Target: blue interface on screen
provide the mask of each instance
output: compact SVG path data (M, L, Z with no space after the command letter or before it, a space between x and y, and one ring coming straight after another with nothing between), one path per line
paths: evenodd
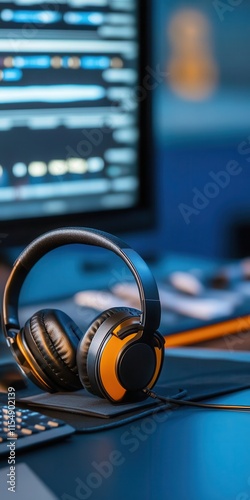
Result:
M1 136L0 159L0 219L2 220L124 208L136 206L139 196L138 144L139 137L139 113L134 90L139 78L138 23L137 0L58 0L45 4L38 0L17 0L6 2L0 0L0 130Z

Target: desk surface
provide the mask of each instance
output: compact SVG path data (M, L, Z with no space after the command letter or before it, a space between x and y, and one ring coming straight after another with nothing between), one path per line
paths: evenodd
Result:
M180 408L148 417L115 429L89 434L75 434L64 441L35 450L18 454L17 463L25 462L32 470L60 500L83 500L87 499L100 500L112 499L117 500L234 500L250 500L250 464L249 455L250 445L249 414L245 412L235 412L186 408ZM250 389L214 399L210 401L233 404L249 404ZM8 466L5 456L0 462L0 468ZM207 362L205 358L202 362L203 370ZM20 497L16 494L15 500L26 500ZM190 372L189 364L186 368ZM190 366L195 364L190 361Z
M81 500L89 498L96 500L110 499L149 500L248 500L250 496L250 468L249 453L250 447L249 414L210 410L180 409L153 417L142 419L133 424L123 426L117 429L93 434L77 434L60 443L18 455L18 462L24 462L31 468L60 500ZM250 390L220 398L220 401L235 403L249 403ZM1 460L1 467L7 466L6 458Z

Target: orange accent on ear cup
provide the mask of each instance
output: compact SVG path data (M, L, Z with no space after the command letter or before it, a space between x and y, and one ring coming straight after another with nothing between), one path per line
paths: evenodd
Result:
M98 317L94 320L85 333L83 337L78 346L77 357L77 363L79 375L81 382L85 389L94 394L99 395L93 388L89 379L87 367L87 363L89 350L93 339L97 332L99 328L107 318L111 317L116 312L112 309L109 309L98 315Z
M76 362L76 352L82 333L73 320L66 314L59 310L44 309L37 312L27 321L22 331L22 342L24 347L28 353L36 362L40 376L45 380L45 383L49 383L50 391L74 391L81 388Z
M141 312L136 309L121 307L110 309L99 315L90 326L78 346L77 355L77 362L79 377L84 387L92 393L110 400L115 403L139 399L143 396L143 389L153 386L157 380L161 369L164 355L164 340L157 331L152 336L152 343L148 344L143 341L143 331L141 323Z
M145 396L142 389L158 377L159 373L154 373L160 364L153 348L157 343L153 337L159 326L161 310L157 285L146 263L133 249L116 237L95 229L85 228L61 228L45 234L33 241L20 255L15 263L4 290L2 309L2 319L3 331L14 356L25 372L40 387L51 392L56 391L73 391L79 389L84 385L89 391L113 401L121 401L124 395L129 400L138 400ZM88 329L84 338L76 323L62 311L52 310L39 311L30 318L21 330L18 314L19 297L24 281L36 263L49 252L59 247L73 243L91 245L109 250L120 258L132 273L139 292L140 310L123 307L110 309L100 315Z
M139 310L138 312L138 316L134 316L132 319L131 316L128 320L124 321L117 327L113 330L112 334L118 337L119 338L123 338L123 333L126 332L130 327L130 331L133 325L136 325L138 329L139 315Z
M113 335L111 337L108 341L103 350L100 357L101 357L99 365L99 377L103 387L103 389L109 399L113 400L113 402L118 402L122 401L127 392L124 388L119 381L117 374L117 362L119 355L126 345L128 345L131 341L135 341L140 339L142 335L142 332L137 332L128 336L123 340L120 339Z
M22 363L22 368L27 376L31 375L36 379L36 383L38 383L39 387L44 388L42 389L50 392L51 390L50 386L47 384L38 372L36 367L36 363L35 359L31 356L30 356L29 352L24 346L21 337L23 332L19 331L16 337L16 343L19 350L24 359L25 363Z
M124 314L127 321L130 316L130 321L134 322L135 316L139 320L140 315L140 311L131 308L121 307L116 307L107 310L100 314L92 323L89 327L81 341L79 343L77 351L77 362L79 377L83 386L90 392L101 397L104 397L99 388L97 383L96 389L90 379L88 371L88 362L89 352L91 348L92 343L100 330L105 321L117 314ZM121 341L117 338L119 343L121 349ZM105 334L108 334L108 330L105 330ZM118 329L117 332L118 335Z

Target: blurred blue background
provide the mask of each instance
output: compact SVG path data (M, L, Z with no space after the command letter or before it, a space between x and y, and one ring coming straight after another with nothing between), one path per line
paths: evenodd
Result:
M164 250L213 257L230 257L247 255L249 249L248 239L241 227L248 229L250 217L249 181L250 141L250 75L249 52L250 34L248 26L250 6L246 1L231 2L227 0L220 2L208 0L176 1L153 0L153 69L158 72L157 85L153 93L153 130L157 153L153 163L158 176L159 245ZM218 176L220 185L210 177L224 171ZM231 167L234 175L227 174Z
M245 0L189 0L152 0L152 20L147 28L152 45L152 66L145 69L145 77L149 76L154 83L152 91L146 93L153 101L153 113L152 130L155 149L151 159L156 182L157 226L150 231L139 231L124 235L124 239L146 258L152 254L203 257L222 259L250 255L250 200L249 193L250 135L250 71L249 56L250 34L248 23L250 12L250 6ZM73 258L66 278L65 273L65 249L58 250L49 264L58 277L52 279L48 288L48 271L43 278L40 266L29 281L28 301L35 300L33 283L39 281L36 293L50 292L53 297L55 284L60 283L60 292L69 293L82 286L82 248L72 251ZM20 249L15 248L9 260L13 261Z

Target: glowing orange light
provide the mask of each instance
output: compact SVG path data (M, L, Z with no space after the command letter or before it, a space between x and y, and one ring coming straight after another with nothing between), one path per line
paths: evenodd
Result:
M215 90L218 80L218 70L216 62L213 55L211 39L211 28L208 20L203 13L194 9L181 9L172 18L168 27L168 36L170 40L171 48L171 55L168 67L168 81L170 86L174 92L183 98L189 100L201 100L206 98Z

